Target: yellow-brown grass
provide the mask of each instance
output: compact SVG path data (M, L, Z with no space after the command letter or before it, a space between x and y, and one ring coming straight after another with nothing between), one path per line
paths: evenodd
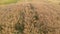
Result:
M27 4L23 3L25 4L12 5L8 6L4 6L0 7L0 34L60 34L60 9L59 11L60 8L58 9L57 7L60 7L58 6L56 7L56 6L46 3L42 3L36 4L38 3L34 4L36 3L25 3Z

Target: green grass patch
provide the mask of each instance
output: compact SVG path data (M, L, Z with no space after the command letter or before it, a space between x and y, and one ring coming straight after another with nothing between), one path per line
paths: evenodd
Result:
M0 0L0 4L6 4L15 3L19 0Z

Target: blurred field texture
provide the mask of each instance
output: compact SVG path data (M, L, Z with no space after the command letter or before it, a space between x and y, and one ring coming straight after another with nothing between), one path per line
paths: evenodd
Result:
M4 4L2 5L0 4L0 34L60 34L60 4L59 4L59 0L58 1L57 0L31 0L30 2L29 0L25 0L22 3L21 1L18 1L17 3L14 4L8 4L6 5ZM0 1L0 3L4 3L5 1L3 0ZM15 0L11 0L9 1L10 2L10 1L15 1L16 2ZM8 0L6 0L6 3ZM3 1L1 2L1 1ZM57 4L56 4L57 3Z

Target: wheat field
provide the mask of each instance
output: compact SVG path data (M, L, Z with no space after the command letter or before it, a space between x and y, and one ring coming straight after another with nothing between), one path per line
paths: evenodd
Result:
M29 2L29 0L27 3L27 1L15 3L16 4L9 4L5 5L4 3L4 5L0 5L0 34L60 34L60 7L59 3L57 4L53 3L48 1L49 2L42 0L38 1L40 0L36 1L37 0L33 1L35 0Z

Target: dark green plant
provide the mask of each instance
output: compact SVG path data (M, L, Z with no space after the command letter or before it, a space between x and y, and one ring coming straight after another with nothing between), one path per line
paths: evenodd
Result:
M19 15L19 19L15 25L15 31L16 29L19 33L23 33L24 29L24 12L22 11L20 11Z
M16 23L15 26L15 30L20 31L18 32L23 32L24 28L24 24Z

